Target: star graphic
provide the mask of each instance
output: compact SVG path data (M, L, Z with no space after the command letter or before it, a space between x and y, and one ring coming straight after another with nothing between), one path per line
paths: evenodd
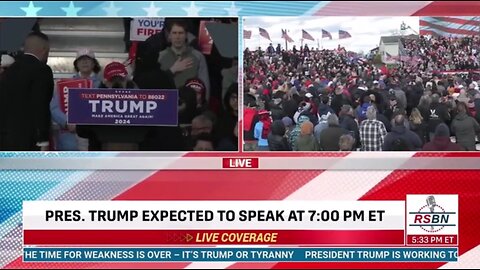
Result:
M24 15L29 17L33 16L37 16L37 12L41 10L43 8L39 7L35 7L32 0L31 2L30 0L28 7L21 7L21 8L26 14Z
M74 6L73 1L70 1L69 6L67 7L62 7L61 9L66 12L66 16L77 16L77 13L83 8L78 8Z
M158 16L158 12L162 9L161 8L155 7L153 0L151 3L150 1L150 6L146 8L142 8L147 12L147 17L156 17Z
M118 16L118 12L123 8L116 7L114 6L114 2L112 1L110 1L110 5L107 7L101 8L106 12L106 16Z
M44 157L60 157L60 154L58 152L54 151L48 152L50 151L45 151L47 152L43 152Z
M232 16L234 17L238 16L238 14L241 9L242 8L238 8L235 6L235 2L231 2L231 6L228 8L223 8L228 12L228 16Z
M187 12L187 16L191 17L195 17L199 16L199 12L204 9L203 8L195 6L195 1L192 1L189 7L185 8L182 8L183 10Z

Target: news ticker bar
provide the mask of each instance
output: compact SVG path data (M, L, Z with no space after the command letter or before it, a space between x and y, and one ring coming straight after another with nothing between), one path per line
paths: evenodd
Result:
M184 157L180 158L160 157L80 157L76 158L72 157L56 158L49 157L43 158L6 158L0 159L0 170L7 170L133 170L156 170L160 168L164 170L288 170L354 170L359 171L374 170L480 170L480 164L477 158L419 157L372 157L362 155L354 157L264 157L239 158L235 157L230 158L218 157Z
M458 253L457 248L39 248L25 247L23 253L23 262L453 262L457 261Z
M404 246L405 230L399 230L227 230L107 230L24 230L24 245L63 245L70 246L93 245L99 246L114 245L212 245L237 245L241 244L256 245L315 245L319 246L332 245L353 245L357 246L364 245L381 245ZM456 236L451 236L449 243L439 240L435 244L456 244ZM421 242L427 244L428 238ZM440 235L435 239L443 239Z

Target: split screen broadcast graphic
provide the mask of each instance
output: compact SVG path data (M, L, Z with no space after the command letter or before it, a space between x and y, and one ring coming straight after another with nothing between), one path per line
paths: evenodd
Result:
M237 129L238 117L238 18L164 18L53 18L40 18L5 18L0 22L2 63L2 113L0 150L9 151L186 151L238 151ZM25 74L43 74L32 78L29 84ZM23 100L31 100L32 106L19 106ZM41 90L31 91L37 84ZM18 79L25 78L25 84Z
M300 169L311 169L313 162L321 163L321 153L340 159L349 153L395 151L392 155L416 151L477 151L479 126L480 38L478 34L478 17L274 17L179 18L7 18L0 20L0 65L1 151L116 152L129 157L126 152L177 152L217 163L194 168L230 171L290 170L301 162ZM220 200L110 201L23 201L23 262L408 262L456 262L458 258L459 234L459 197L455 194L416 194L412 191L399 200L329 201ZM272 164L285 153L294 153L288 163ZM324 166L330 168L337 160L325 160ZM377 160L376 169L390 166ZM18 109L25 99L33 105ZM320 158L308 158L309 153L320 154ZM18 33L6 42L2 37Z

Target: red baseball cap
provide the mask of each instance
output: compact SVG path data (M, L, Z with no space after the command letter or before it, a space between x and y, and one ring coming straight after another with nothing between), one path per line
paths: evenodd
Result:
M126 78L128 74L127 70L124 64L117 62L112 62L105 67L104 72L104 77L107 81L111 81L113 77L119 77Z

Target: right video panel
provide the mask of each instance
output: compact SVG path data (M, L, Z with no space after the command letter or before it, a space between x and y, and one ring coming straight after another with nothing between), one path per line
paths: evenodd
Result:
M243 146L245 151L474 151L480 148L478 142L480 111L480 17L266 17L249 17L244 19L244 109L244 139Z

